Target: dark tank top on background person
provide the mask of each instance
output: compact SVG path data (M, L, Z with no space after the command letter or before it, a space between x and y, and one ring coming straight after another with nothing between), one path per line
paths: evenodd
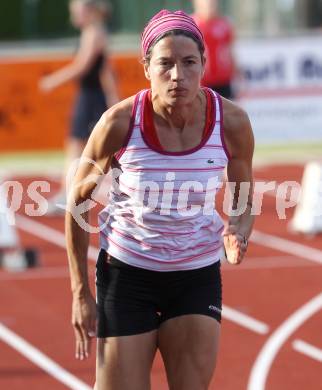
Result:
M103 113L107 108L106 97L100 79L100 74L103 68L106 57L104 53L99 53L89 69L79 80L79 84L80 88L75 101L71 124L71 137L82 140L87 140L91 132Z
M81 77L79 82L82 89L101 89L102 91L102 88L100 80L100 74L104 65L104 63L106 59L104 54L100 53L97 57L92 65L88 71Z

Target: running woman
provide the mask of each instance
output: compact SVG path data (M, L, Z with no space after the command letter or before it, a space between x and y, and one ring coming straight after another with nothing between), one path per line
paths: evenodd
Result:
M165 365L169 388L191 390L207 389L214 372L218 348L222 305L220 263L224 246L230 263L239 264L245 255L253 223L251 213L253 136L249 119L243 110L211 90L200 86L205 64L203 36L193 19L182 11L172 12L163 9L149 21L142 34L142 50L145 74L152 87L122 101L108 110L98 122L84 150L69 199L66 217L66 232L73 301L72 320L76 337L76 357L82 359L88 357L92 337L96 334L98 339L97 350L96 390L144 390L150 389L150 373L155 353L159 348ZM88 232L89 211L77 212L91 207L88 202L96 185L94 178L110 169L114 172L108 205L99 215L101 249L97 263L96 280L97 296L95 301L90 290L87 270ZM214 207L215 195L226 167L229 182L235 182L234 209L238 203L238 190L242 182L250 183L250 190L243 202L242 211L230 217L226 228Z

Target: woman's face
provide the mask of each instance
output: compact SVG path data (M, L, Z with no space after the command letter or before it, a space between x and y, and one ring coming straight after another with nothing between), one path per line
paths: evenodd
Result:
M148 80L150 80L153 96L157 96L167 105L171 106L189 104L194 100L199 90L201 80L204 70L204 64L197 43L191 38L181 35L175 36L167 36L156 43L152 50L150 62L145 65L145 74Z
M80 28L84 27L87 23L89 16L89 8L84 4L80 1L74 0L70 3L70 16L72 25L76 28Z

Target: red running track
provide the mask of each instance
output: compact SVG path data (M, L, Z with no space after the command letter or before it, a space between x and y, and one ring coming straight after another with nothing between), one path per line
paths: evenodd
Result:
M247 259L241 266L235 267L223 264L223 296L225 305L258 321L264 326L262 333L225 316L222 323L222 335L217 369L210 388L225 390L283 390L321 389L321 365L322 343L321 335L322 315L321 291L322 269L321 264L310 260L305 251L296 256L289 252L293 242L300 243L309 248L314 248L322 252L321 236L307 238L300 235L291 235L286 228L294 210L287 211L287 220L279 220L275 211L275 197L265 195L262 215L257 218L255 230L287 240L284 250L267 247L267 241L250 244ZM67 269L66 253L59 242L63 228L63 219L59 217L40 217L31 219L39 225L29 227L24 219L19 222L19 233L23 245L38 247L42 266L35 269L17 273L0 270L0 324L25 340L83 383L90 387L94 381L94 354L85 362L76 361L73 356L74 346L73 332L70 323L70 309L71 299ZM56 390L76 387L67 386L24 356L8 344L8 339L3 335L4 340L0 341L0 388L14 390L27 389ZM257 169L256 176L264 180L300 180L303 168L299 166L276 166ZM158 390L167 389L162 360L157 354L152 371L152 389ZM307 355L295 349L295 345L314 347L315 355ZM59 233L47 234L43 227L50 227ZM91 280L94 280L94 262L90 261ZM25 188L33 178L21 180ZM97 236L92 236L92 245L97 245ZM51 183L52 190L56 189L55 183ZM25 194L24 203L29 200ZM42 231L46 239L40 237ZM295 319L293 313L299 313ZM306 306L311 301L311 307Z

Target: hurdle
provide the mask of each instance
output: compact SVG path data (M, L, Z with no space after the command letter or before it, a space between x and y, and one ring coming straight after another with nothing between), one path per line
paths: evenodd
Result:
M317 161L312 161L306 164L303 175L301 185L302 189L299 203L296 208L294 216L289 225L290 231L294 232L303 233L309 235L314 235L322 231L322 163Z
M19 271L24 270L27 268L35 267L38 263L37 251L33 248L22 248L20 242L15 223L11 223L15 220L13 212L7 206L8 199L4 189L4 181L0 180L0 191L0 266L9 271Z

